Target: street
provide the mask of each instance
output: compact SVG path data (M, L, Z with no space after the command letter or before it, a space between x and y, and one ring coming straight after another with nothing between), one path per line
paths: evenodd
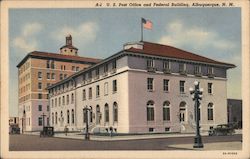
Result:
M130 140L116 141L91 141L93 140L88 141L76 139L61 138L51 137L40 137L36 135L10 135L9 142L10 140L10 144L9 151L42 151L47 150L45 151L66 150L189 150L191 149L171 147L170 145L179 144L192 144L194 139L193 137L175 137L167 138L145 139ZM242 135L238 134L237 135L227 136L203 136L202 138L204 146L209 143L228 142L228 143L238 141L239 143L242 139Z

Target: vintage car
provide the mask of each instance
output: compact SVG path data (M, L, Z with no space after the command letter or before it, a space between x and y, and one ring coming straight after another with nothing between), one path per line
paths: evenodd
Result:
M44 126L43 131L40 132L40 137L47 137L45 136L49 137L53 137L54 135L54 127L45 127Z
M213 136L226 135L232 135L234 132L235 134L235 132L234 128L227 124L220 124L222 125L217 125L216 127L209 130L209 136Z

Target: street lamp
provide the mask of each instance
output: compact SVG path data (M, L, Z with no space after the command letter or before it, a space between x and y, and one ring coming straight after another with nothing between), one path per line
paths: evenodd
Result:
M85 116L83 117L85 117L86 127L85 140L89 140L90 139L89 130L88 132L89 127L88 122L88 111L91 111L91 109L86 106L83 108Z
M194 108L196 124L196 135L194 139L194 143L193 148L203 148L203 145L200 133L200 125L199 127L200 113L199 108L200 104L200 100L202 100L202 95L203 89L201 88L199 88L199 82L195 81L194 84L195 85L195 89L191 88L189 89L190 93L191 94L193 99L195 102Z

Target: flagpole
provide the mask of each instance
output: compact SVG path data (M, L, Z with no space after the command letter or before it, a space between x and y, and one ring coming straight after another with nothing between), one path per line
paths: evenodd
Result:
M141 20L141 43L143 40L143 26L142 17Z

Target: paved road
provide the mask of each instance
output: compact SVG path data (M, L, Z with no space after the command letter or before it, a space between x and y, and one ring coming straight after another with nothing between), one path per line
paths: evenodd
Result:
M51 138L45 137L40 138L39 136L33 135L10 135L10 144L9 151L39 151L49 150L53 151L58 150L186 150L182 148L180 149L178 148L168 147L168 145L179 144L189 144L193 143L193 137L174 137L170 138L152 139L124 140L126 141L89 141L73 139L58 138L52 137ZM214 137L206 136L202 137L204 145L207 143L238 141L242 140L242 135L235 135L231 136L212 136Z

